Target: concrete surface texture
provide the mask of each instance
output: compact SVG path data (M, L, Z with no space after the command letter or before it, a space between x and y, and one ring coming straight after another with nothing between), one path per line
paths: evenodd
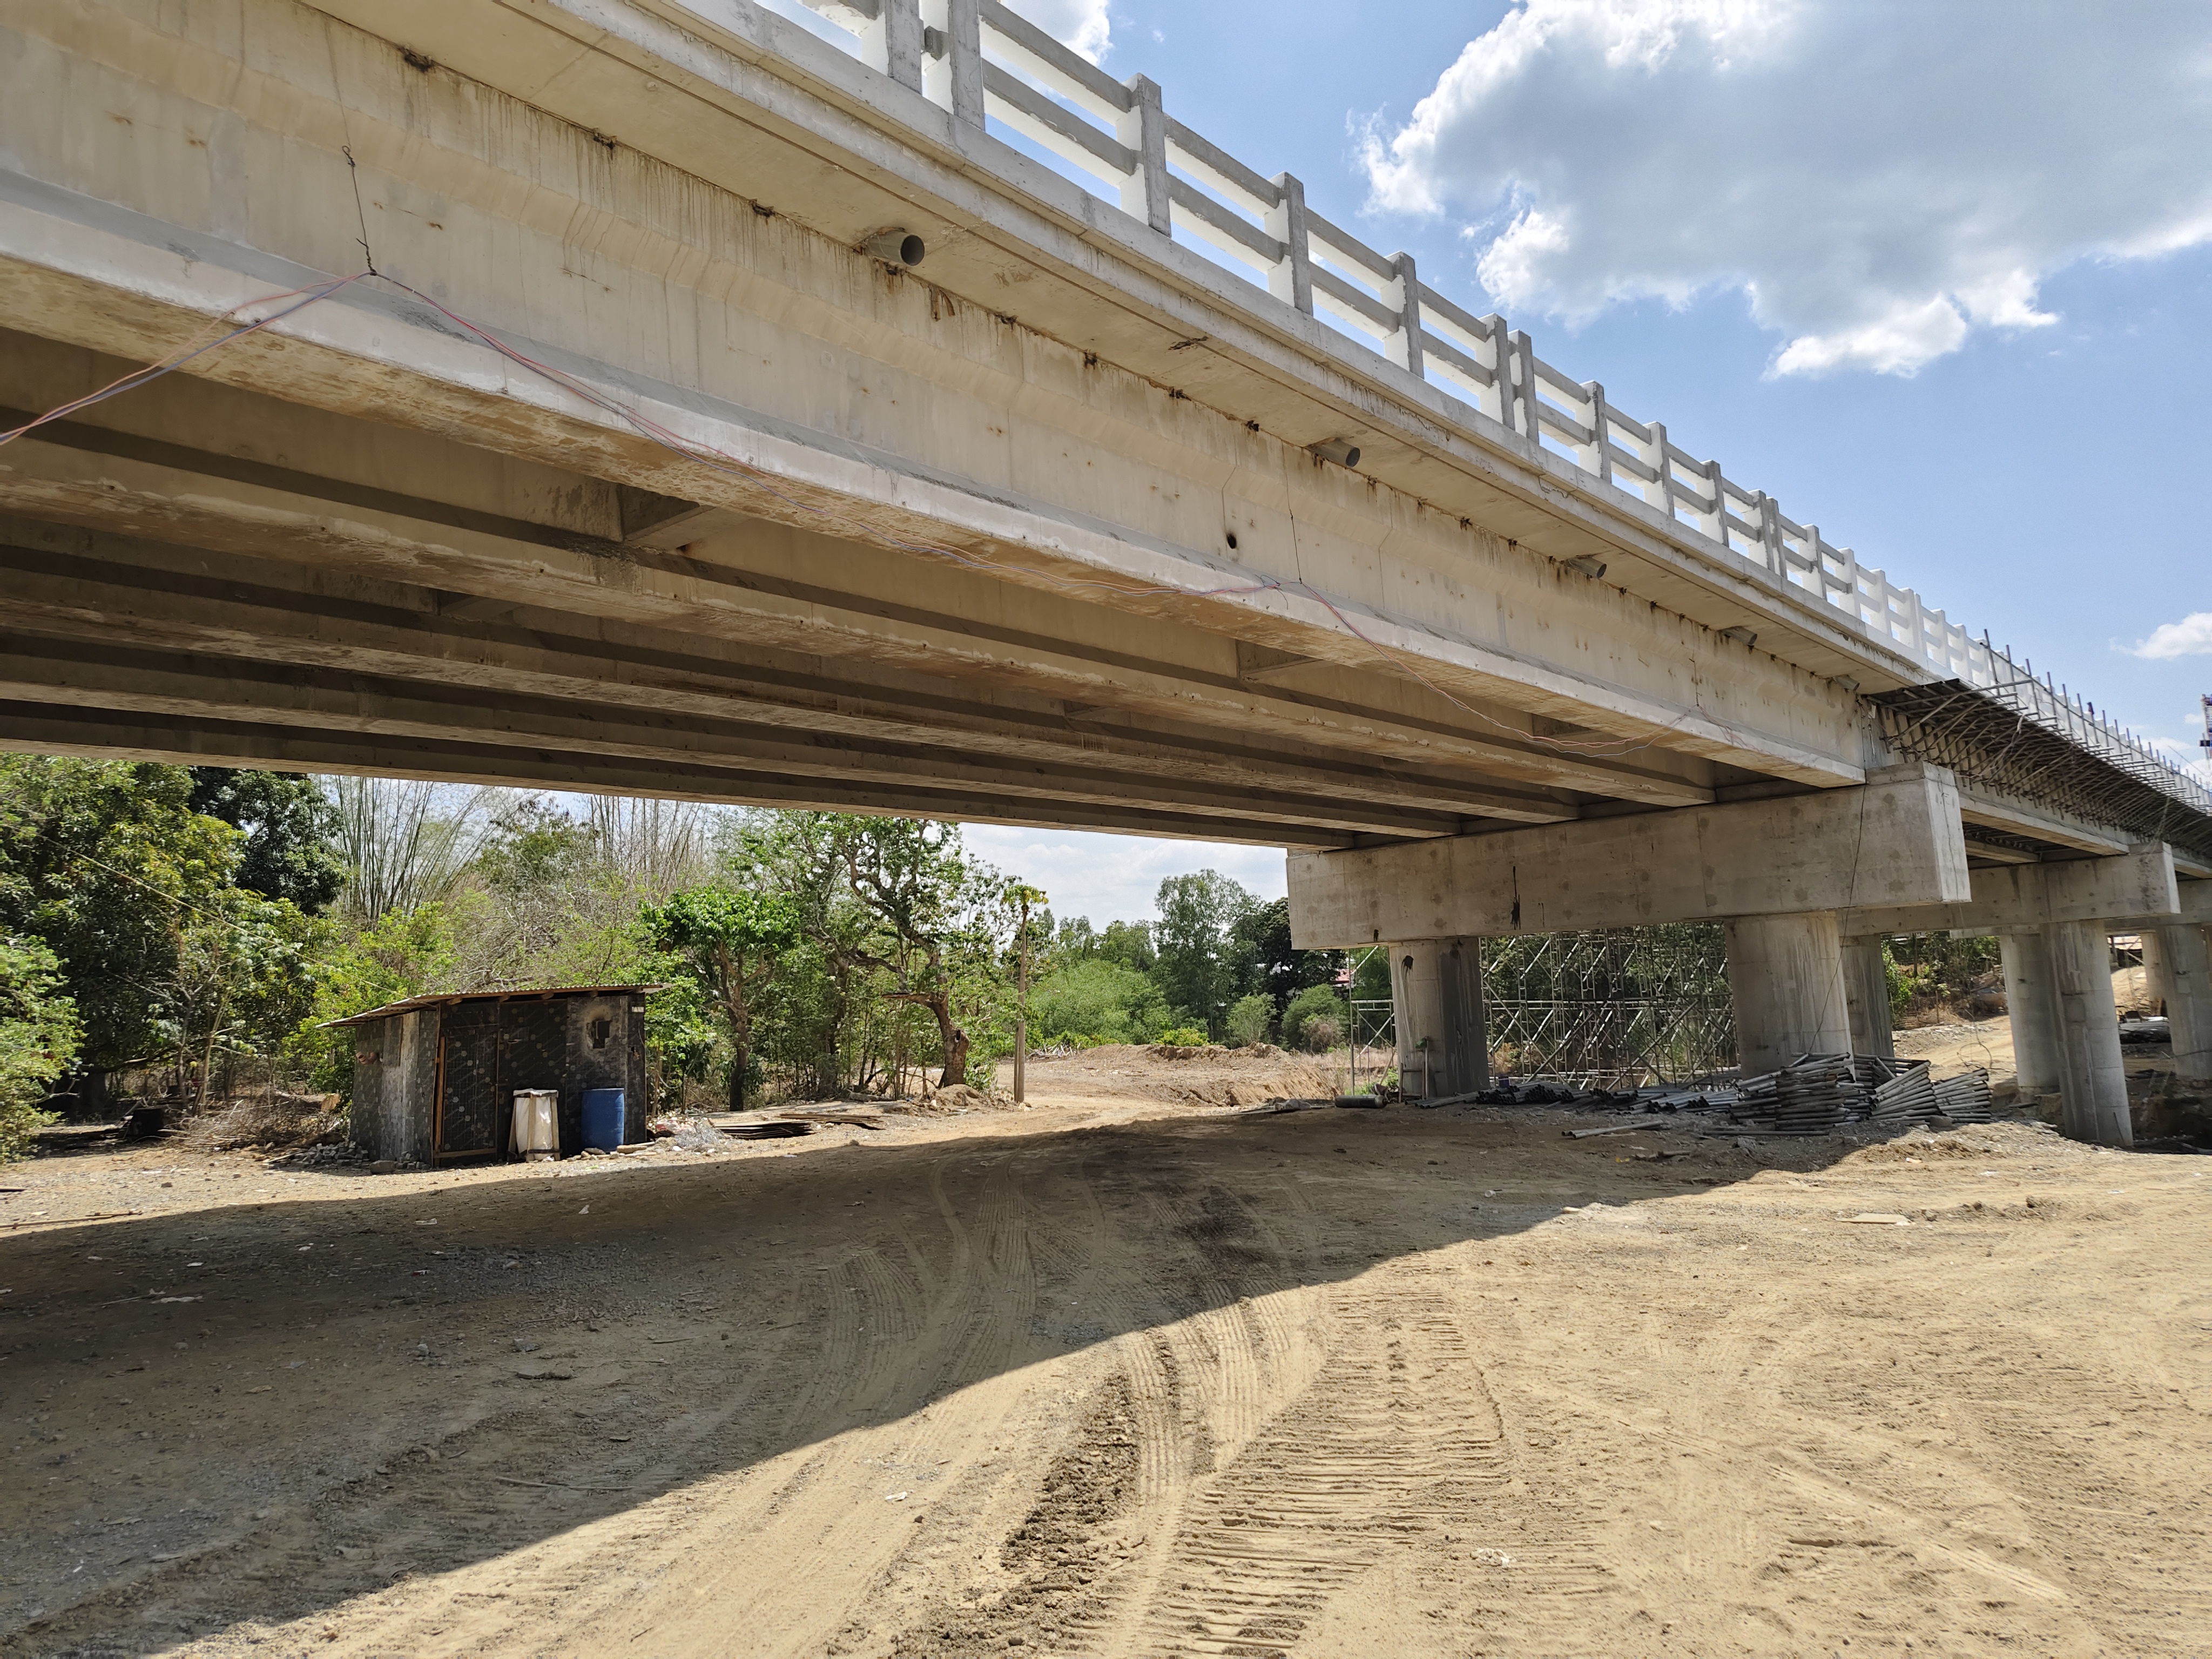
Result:
M2196 1654L2212 1613L2203 1573L2212 1382L2202 1344L2212 1196L2195 1160L2102 1153L2021 1124L1913 1134L1856 1150L1643 1132L1567 1141L1568 1115L1464 1109L1165 1118L1071 1108L930 1121L727 1153L379 1177L160 1147L44 1161L5 1201L10 1419L0 1653L1062 1654L1644 1655Z

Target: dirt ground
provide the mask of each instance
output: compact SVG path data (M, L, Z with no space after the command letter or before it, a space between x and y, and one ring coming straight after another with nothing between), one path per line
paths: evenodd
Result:
M46 1158L0 1171L0 1378L8 1430L0 1543L0 1655L1243 1656L2202 1655L2212 1647L2212 1158L2100 1152L2015 1123L1871 1143L1698 1136L1689 1123L1570 1140L1561 1129L1611 1121L1558 1110L1318 1110L1267 1116L1094 1096L1091 1103L926 1118L731 1148L388 1176L165 1144Z
M1029 1060L1027 1074L1030 1095L1060 1105L1144 1102L1195 1107L1252 1107L1273 1099L1328 1097L1350 1085L1343 1058L1290 1053L1268 1046L1242 1050L1212 1047L1179 1049L1141 1045L1103 1045L1066 1054ZM996 1087L1011 1094L1012 1063L1006 1060L997 1066Z

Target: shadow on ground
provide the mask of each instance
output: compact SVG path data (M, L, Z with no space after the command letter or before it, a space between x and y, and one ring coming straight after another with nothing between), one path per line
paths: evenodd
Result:
M349 1200L222 1206L46 1231L0 1243L5 1387L15 1425L0 1655L152 1651L240 1624L295 1620L390 1584L477 1563L856 1428L896 1421L983 1379L1250 1297L1355 1278L1381 1261L1516 1233L1594 1200L1631 1204L1701 1190L1782 1162L1808 1170L1850 1150L1834 1140L1741 1152L1726 1143L1668 1137L1687 1155L1638 1163L1619 1136L1567 1143L1556 1127L1405 1112L1334 1111L812 1150L793 1157L678 1165L594 1165L392 1196L366 1176Z

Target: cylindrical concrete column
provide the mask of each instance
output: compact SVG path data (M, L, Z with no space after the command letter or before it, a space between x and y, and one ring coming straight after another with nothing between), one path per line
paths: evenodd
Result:
M2132 1146L2132 1130L2118 1026L2118 1009L2112 994L2110 937L2100 922L2047 924L2043 933L2050 963L2060 1060L2061 1131L2071 1138L2114 1146Z
M1474 937L1394 943L1389 948L1400 1085L1409 1098L1436 1100L1475 1092L1488 1085L1489 1064L1480 943Z
M2048 1094L2060 1088L2060 1054L2047 947L2040 932L2021 932L1999 935L2017 1085L2022 1094Z
M2151 994L2163 1001L2169 1024L2175 1074L2179 1079L2200 1082L2212 1080L2212 968L2203 930L2187 925L2172 925L2143 929L2141 938Z
M1844 1054L1852 1047L1838 920L1831 910L1732 920L1725 926L1728 975L1735 1016L1741 1072L1747 1076L1774 1070L1808 1053Z
M1882 937L1872 936L1844 939L1841 951L1851 1052L1893 1059L1895 1052Z

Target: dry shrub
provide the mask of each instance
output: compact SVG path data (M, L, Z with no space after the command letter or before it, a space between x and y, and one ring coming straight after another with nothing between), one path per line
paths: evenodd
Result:
M206 1151L222 1151L249 1146L301 1147L342 1142L348 1138L349 1123L345 1114L334 1109L339 1098L333 1095L302 1095L272 1088L219 1103L189 1123L186 1132L191 1143Z

